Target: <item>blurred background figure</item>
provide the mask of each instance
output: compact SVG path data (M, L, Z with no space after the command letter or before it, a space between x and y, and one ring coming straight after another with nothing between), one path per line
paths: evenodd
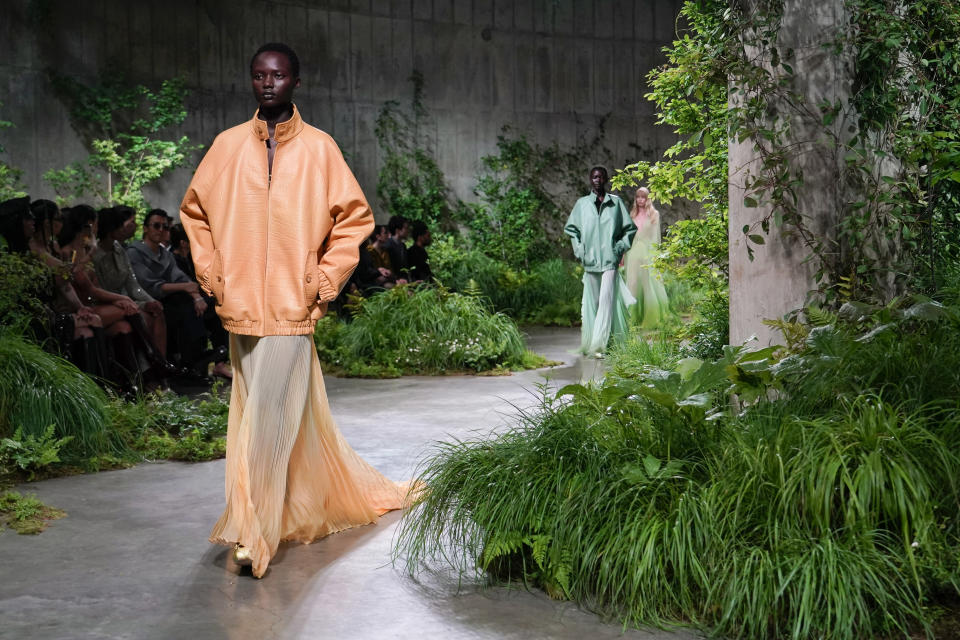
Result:
M649 190L641 186L636 192L631 214L632 219L637 228L631 247L624 257L625 282L628 288L637 301L631 309L631 316L642 328L652 328L658 326L668 312L668 302L661 274L652 265L654 254L653 248L661 242L659 212L653 207Z

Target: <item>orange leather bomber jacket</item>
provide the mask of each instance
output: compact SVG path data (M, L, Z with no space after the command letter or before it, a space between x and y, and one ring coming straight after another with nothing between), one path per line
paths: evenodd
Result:
M358 263L358 247L373 230L374 219L367 201L335 142L329 135L303 122L295 106L292 119L276 125L272 176L268 176L267 147L268 125L255 114L252 120L219 133L194 174L180 207L180 218L189 239L200 286L215 297L224 328L233 333L258 336L311 334L318 319L325 313L328 301L334 300Z

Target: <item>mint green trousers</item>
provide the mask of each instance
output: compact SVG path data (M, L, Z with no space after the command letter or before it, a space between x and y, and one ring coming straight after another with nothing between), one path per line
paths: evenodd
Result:
M583 276L582 319L582 337L580 350L584 355L604 354L611 340L622 341L628 336L627 306L635 302L618 271L614 269L599 273L586 271Z

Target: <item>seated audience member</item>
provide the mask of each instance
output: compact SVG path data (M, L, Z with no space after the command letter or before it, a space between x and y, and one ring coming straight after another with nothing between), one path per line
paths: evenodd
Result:
M384 289L392 288L396 284L404 284L406 280L397 278L393 268L391 258L385 244L389 237L389 233L385 225L376 225L374 231L366 241L360 252L360 264L358 270L363 266L366 270L366 278L360 278L366 282L366 288L371 289L379 288Z
M159 243L165 250L171 250L171 230L174 224L174 218L165 212L163 212L165 216L167 225L166 229L163 230L163 233ZM156 211L162 211L161 209Z
M414 239L414 243L407 251L408 267L411 281L418 282L431 282L433 278L426 249L432 242L432 236L425 223L416 220L412 225L412 235Z
M62 230L63 216L58 206L52 201L44 199L40 199L32 201L30 207L35 219L36 231L30 243L30 248L32 252L43 257L46 262L51 257L59 254L59 245L55 237Z
M407 251L405 243L409 233L409 222L403 216L393 215L388 222L389 238L385 240L383 244L390 256L391 268L397 280L402 279L409 280Z
M215 299L211 296L206 295L201 288L200 293L207 305L203 318L214 352L214 363L213 374L228 379L232 379L232 373L229 363L229 334L223 327L222 323L215 309ZM178 267L195 282L197 282L194 263L191 256L189 240L181 224L174 224L169 231L169 248Z
M23 254L29 251L30 241L36 231L35 219L29 204L29 197L23 197L10 199L0 203L0 235L3 247L9 253Z
M59 246L53 236L62 229L62 214L54 202L47 200L36 200L29 206L34 219L34 233L28 242L30 251L52 269L49 306L52 319L51 333L59 346L61 353L83 371L97 378L107 380L111 375L106 339L102 330L102 321L92 308L83 304L73 286L71 270L55 255L59 253Z
M143 340L134 340L146 332L137 304L128 296L111 292L101 287L92 263L92 252L96 245L93 236L96 225L96 211L87 205L79 205L65 210L63 225L58 238L61 250L60 257L73 268L73 284L80 297L100 316L104 330L112 339L115 354L122 370L116 372L113 379L124 391L135 392L140 374L149 367L140 365L139 353L154 355L144 347Z
M145 218L143 239L128 246L127 254L138 282L150 296L160 301L163 306L168 329L168 352L179 354L181 365L193 368L193 373L202 377L205 373L196 370L208 338L203 319L208 306L200 292L199 285L177 266L174 255L159 244L169 229L166 212L156 209L149 212Z
M139 325L133 327L144 343L143 347L148 354L155 350L160 358L166 359L167 335L167 328L162 305L148 294L140 285L136 278L126 253L124 243L132 237L136 228L135 210L126 206L119 206L101 210L98 219L98 242L92 256L94 267L100 286L109 291L129 297L138 305L142 319L148 332L141 333ZM165 363L159 363L170 372L170 367ZM151 355L153 360L159 360L156 356Z

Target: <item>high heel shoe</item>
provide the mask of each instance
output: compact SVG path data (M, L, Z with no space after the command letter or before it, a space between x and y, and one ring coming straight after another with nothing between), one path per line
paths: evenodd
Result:
M247 566L252 565L253 559L251 549L238 543L237 543L233 551L233 559L236 564L240 566Z

